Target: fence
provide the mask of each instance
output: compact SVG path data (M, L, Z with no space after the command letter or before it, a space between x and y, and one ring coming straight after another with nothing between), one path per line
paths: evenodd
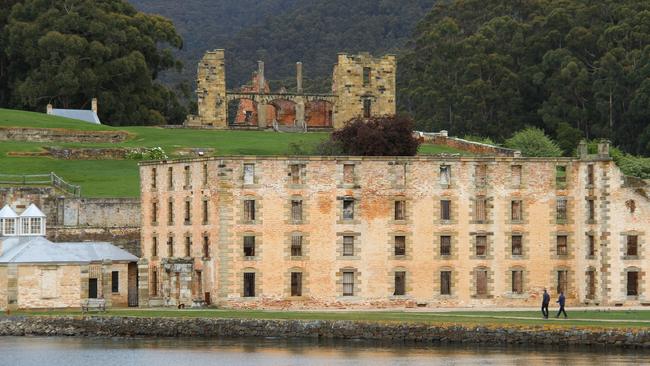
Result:
M79 197L81 196L81 188L79 185L75 185L68 183L56 174L52 172L48 174L30 175L18 175L0 174L0 184L19 185L50 185L69 194Z

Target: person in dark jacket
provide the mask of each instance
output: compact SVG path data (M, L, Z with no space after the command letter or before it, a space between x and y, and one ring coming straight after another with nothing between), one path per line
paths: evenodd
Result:
M561 313L563 313L565 318L567 318L567 314L565 310L565 297L563 293L564 292L560 292L560 295L557 301L556 302L558 303L560 307L556 317L557 318L559 317Z
M550 296L548 293L546 288L545 287L542 300L542 304L541 308L544 319L548 319L549 311L548 309L550 301Z

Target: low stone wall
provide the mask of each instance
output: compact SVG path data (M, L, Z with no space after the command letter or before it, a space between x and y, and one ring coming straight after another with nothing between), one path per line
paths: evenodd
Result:
M417 132L416 136L423 144L431 144L450 147L456 149L479 155L485 155L511 157L521 156L519 151L492 145L485 144L447 136L445 134L435 133L427 133Z
M74 242L91 241L108 242L113 244L120 248L125 250L138 257L142 256L140 241L140 227L48 227L47 230L47 238L53 242Z
M493 345L519 344L526 345L576 345L609 346L650 349L650 330L633 331L620 329L600 330L569 328L519 327L498 327L420 324L416 323L387 323L344 321L266 320L190 318L99 317L69 317L11 316L0 318L0 336L82 336L127 337L143 336L150 337L289 337L339 339L362 339L397 342L458 343Z
M115 143L124 141L129 138L129 133L125 131L93 131L71 130L56 128L31 128L9 127L0 127L0 141L19 141L42 142L72 142L95 143Z
M52 147L45 147L45 149L49 155L57 159L70 160L123 160L127 159L129 153L138 151L138 149L116 148L74 148Z

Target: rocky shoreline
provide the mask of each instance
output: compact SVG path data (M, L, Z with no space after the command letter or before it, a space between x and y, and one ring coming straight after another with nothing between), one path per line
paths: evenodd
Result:
M346 321L240 319L120 317L105 316L10 316L0 318L0 336L77 336L122 337L265 337L343 339L359 339L394 342L445 343L496 345L584 345L650 349L650 330L566 328L555 328L539 326L523 327L471 326L412 323L389 323Z

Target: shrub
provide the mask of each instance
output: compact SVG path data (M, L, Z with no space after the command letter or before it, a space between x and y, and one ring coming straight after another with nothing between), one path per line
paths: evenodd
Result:
M348 155L369 156L412 156L416 154L420 143L418 139L413 136L414 123L411 119L399 116L393 117L385 116L367 119L354 119L348 122L343 128L332 133L331 137L331 141L334 146L340 146L341 152Z
M534 157L557 157L562 156L562 151L559 146L540 129L538 128L530 127L517 132L509 139L505 141L505 145L507 148L519 150L523 156Z

